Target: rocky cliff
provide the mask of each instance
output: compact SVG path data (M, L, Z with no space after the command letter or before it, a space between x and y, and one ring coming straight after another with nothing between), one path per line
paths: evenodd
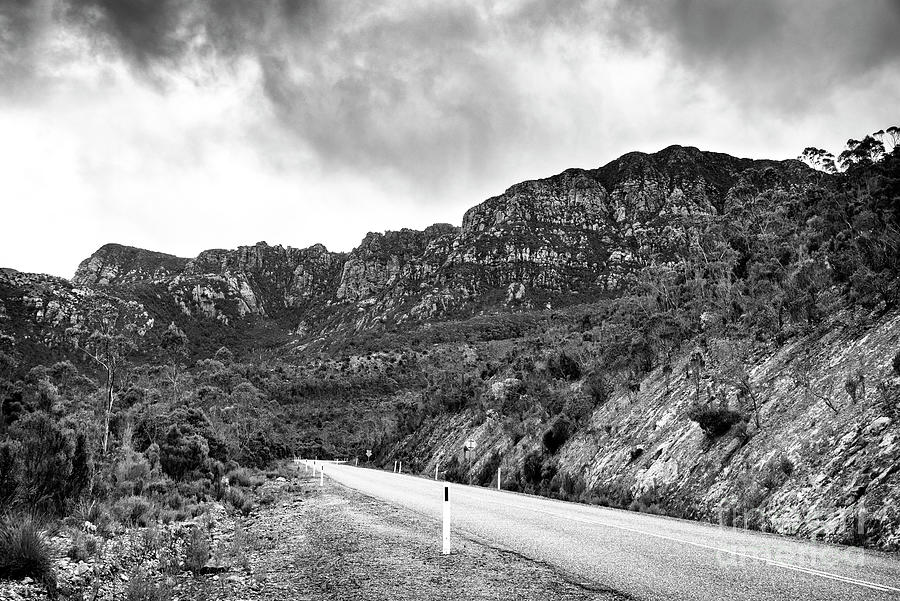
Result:
M261 243L232 250L207 250L191 260L110 243L81 263L72 281L77 285L152 286L166 293L185 315L217 320L226 325L251 317L281 317L285 330L318 336L470 314L495 306L521 308L577 302L619 290L628 274L645 265L672 261L691 252L690 232L702 222L762 190L789 190L807 185L814 172L798 161L755 161L673 145L655 154L631 153L595 170L571 169L550 178L523 182L465 212L461 228L439 223L422 231L404 230L368 234L351 253L332 253L319 243L304 250Z

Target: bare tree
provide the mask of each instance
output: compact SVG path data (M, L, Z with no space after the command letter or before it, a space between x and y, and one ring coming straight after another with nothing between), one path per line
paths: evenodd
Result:
M801 389L807 401L812 398L820 400L835 413L839 413L839 409L834 400L834 391L836 384L834 377L828 376L818 383L814 378L814 370L810 354L807 350L792 366L791 375L795 387Z
M763 380L754 380L750 374L750 366L753 359L752 354L752 346L750 342L731 338L714 339L710 344L710 370L716 384L732 389L736 393L738 402L742 411L751 415L757 428L762 428L761 412L772 386L778 378L771 378Z
M162 349L167 356L169 370L168 375L172 389L172 399L173 403L178 402L178 378L182 360L187 358L188 352L188 339L184 332L172 321L163 334L160 343Z
M103 453L108 451L109 426L114 403L116 382L126 364L127 356L135 349L137 336L142 333L138 325L142 312L138 303L123 303L104 298L89 310L83 324L68 329L67 333L77 348L102 368L105 377L104 396L104 420Z

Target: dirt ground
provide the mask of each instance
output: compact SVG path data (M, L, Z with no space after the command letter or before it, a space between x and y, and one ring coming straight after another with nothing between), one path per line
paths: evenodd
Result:
M244 521L243 526L250 578L207 580L192 598L266 600L396 600L479 599L604 600L624 597L578 582L547 565L471 540L455 537L453 554L445 557L440 554L440 524L434 520L367 497L333 483L326 483L325 488L311 487L300 493L284 492L277 501Z
M608 600L625 598L578 581L548 565L456 534L451 555L442 556L439 521L371 498L329 481L319 488L318 481L297 474L270 479L253 494L258 504L247 517L218 503L195 522L169 526L173 533L184 533L197 526L208 535L209 553L204 569L196 575L176 563L162 561L168 547L161 544L159 533L146 528L128 530L107 541L97 557L77 565L65 558L65 540L57 541L54 560L60 582L58 599L72 601L201 601L218 600L247 601L346 601L463 599L468 600ZM0 601L46 601L50 598L43 586L28 579L17 581L0 581ZM134 581L140 571L149 587L134 592Z

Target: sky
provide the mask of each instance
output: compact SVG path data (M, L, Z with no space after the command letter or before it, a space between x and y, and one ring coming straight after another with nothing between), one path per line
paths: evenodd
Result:
M109 241L190 257L207 248L230 248L259 241L301 247L323 242L330 250L351 251L367 232L460 222L466 209L522 180L549 176L571 167L595 168L633 149L651 153L674 143L754 158L794 159L807 145L839 152L847 140L900 123L900 1L650 0L393 1L363 0L0 0L0 266L70 277L81 260Z

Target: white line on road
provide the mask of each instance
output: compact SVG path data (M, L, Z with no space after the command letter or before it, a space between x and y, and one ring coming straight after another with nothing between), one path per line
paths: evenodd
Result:
M822 571L777 561L770 559L677 538L664 535L579 517L560 514L552 511L503 502L499 504L518 509L542 513L563 519L567 519L584 523L609 527L629 532L714 551L724 553L743 558L759 561L766 564L804 573L849 584L853 584L881 592L895 592L900 593L900 589L882 584L860 580ZM475 500L476 498L463 492L457 488L457 493Z

